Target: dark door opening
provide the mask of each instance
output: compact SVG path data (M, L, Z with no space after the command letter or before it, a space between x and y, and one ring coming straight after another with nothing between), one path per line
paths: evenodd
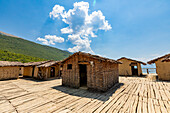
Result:
M87 86L87 66L82 64L80 64L79 67L80 81L80 86Z
M132 71L132 75L138 75L138 67L136 66L131 66Z
M32 75L33 78L34 76L34 74L35 66L33 66Z
M50 73L50 77L55 77L55 67L51 67Z

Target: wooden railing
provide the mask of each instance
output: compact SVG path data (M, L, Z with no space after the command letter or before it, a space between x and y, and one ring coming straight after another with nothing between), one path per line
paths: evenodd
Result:
M142 73L148 73L146 74L156 73L156 68L142 68Z

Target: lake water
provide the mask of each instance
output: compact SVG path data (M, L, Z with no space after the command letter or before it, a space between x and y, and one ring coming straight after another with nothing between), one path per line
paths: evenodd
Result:
M156 68L155 64L150 65L146 64L148 65L141 65L142 69L142 73L147 73L147 68L149 72L149 73L153 73L156 74Z
M156 68L146 68L142 68L142 73L147 73L147 69L148 69L149 73L150 73L156 74Z

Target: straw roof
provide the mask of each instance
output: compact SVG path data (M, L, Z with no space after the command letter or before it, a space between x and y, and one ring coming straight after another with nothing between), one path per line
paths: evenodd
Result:
M30 62L26 63L16 62L4 61L0 61L0 67L14 66L25 66L23 67L32 66L44 67L48 67L53 65L59 63L59 61L54 61L48 60L50 61L46 61L34 62Z
M118 61L122 59L126 59L134 62L140 63L144 65L145 65L147 64L141 61L136 60L124 57L122 57L118 59Z
M19 62L15 62L5 61L0 61L0 67L15 66L23 66L23 63Z
M28 66L37 66L51 61L41 61L39 62L32 62L24 63L23 67L24 65L25 67Z
M38 67L49 67L54 65L60 63L60 61L51 61L37 66Z
M162 62L170 62L170 56L163 58Z
M93 55L89 53L79 52L81 51L77 52L65 59L60 63L63 63L72 57L76 55L82 55L93 58L99 60L107 62L116 63L122 64L121 63L121 62L111 59L102 57L97 55Z
M170 54L167 54L165 55L152 60L147 62L149 64L155 63L156 61L163 58L162 62L163 61L168 61L169 58L170 60L169 56L170 58Z

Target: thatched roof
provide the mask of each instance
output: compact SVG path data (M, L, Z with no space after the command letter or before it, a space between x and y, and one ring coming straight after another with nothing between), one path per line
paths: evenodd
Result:
M147 64L141 61L136 60L124 57L122 57L117 60L119 61L123 59L125 59L135 62L140 63L144 65L145 65Z
M54 65L60 63L60 61L51 61L37 66L38 67L49 67Z
M76 55L82 55L93 58L99 60L106 62L117 63L121 64L121 62L111 59L102 57L97 55L93 55L89 53L79 52L77 52L75 53L62 61L61 63L63 63L72 57Z
M37 66L51 61L41 61L39 62L32 62L24 63L23 67L24 66L26 67L29 66Z
M162 56L147 62L149 64L155 63L157 60L162 59L162 61L164 62L164 61L168 61L168 59L170 59L169 57L170 57L170 54L166 54L167 55ZM163 58L163 59L162 58Z
M15 66L23 66L23 63L19 62L15 62L5 61L0 61L0 67Z
M55 64L59 63L59 61L54 61L48 60L50 61L46 61L34 62L30 62L26 63L16 62L4 61L0 61L0 67L14 66L25 66L23 67L32 66L45 67L49 67Z
M162 62L170 62L170 56L163 58Z

